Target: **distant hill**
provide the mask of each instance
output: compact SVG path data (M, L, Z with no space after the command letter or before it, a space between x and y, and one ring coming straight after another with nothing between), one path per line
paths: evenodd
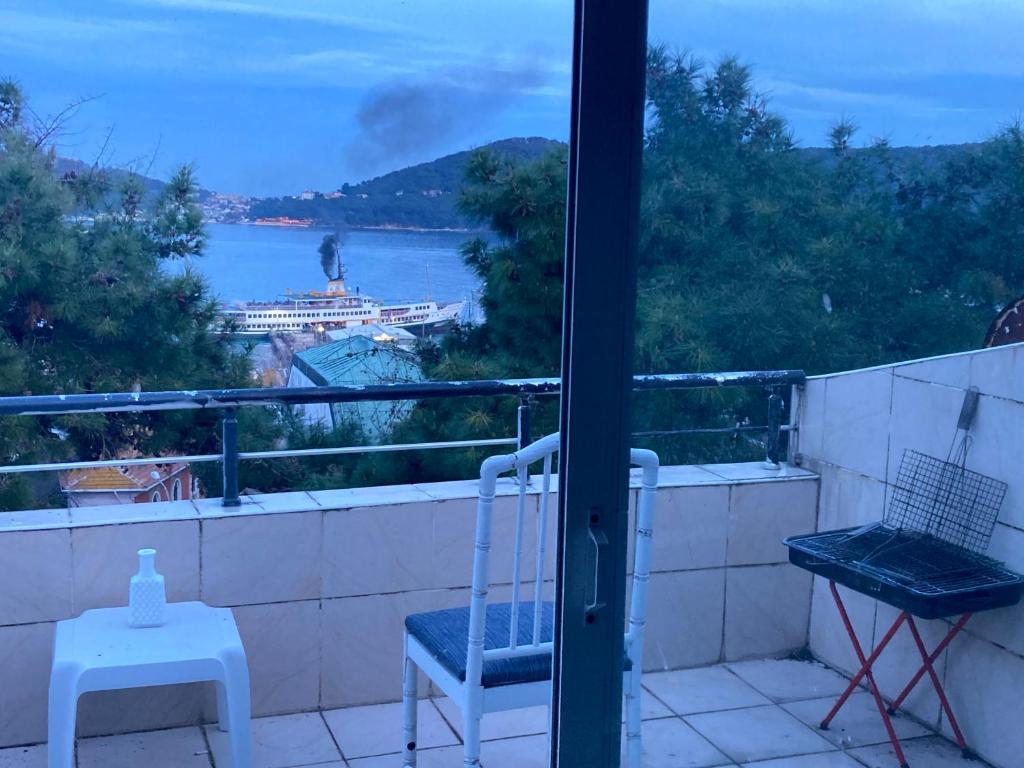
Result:
M103 174L111 190L108 203L117 205L117 193L124 182L133 175L141 183L146 201L152 201L164 188L167 183L161 180L118 168L101 167L97 168L88 163L72 158L58 157L55 163L55 172L60 178L70 173L81 175L97 172ZM214 194L208 190L200 188L198 192L199 201L204 202Z
M354 184L343 184L339 191L260 199L218 194L205 189L198 190L207 220L233 222L266 218L307 219L320 226L343 225L356 228L469 229L478 225L458 213L456 203L468 160L474 150L466 150ZM889 155L898 173L910 175L936 172L948 161L978 150L981 144L892 147ZM512 159L531 160L557 148L565 149L565 143L541 137L500 139L482 147ZM829 148L805 147L796 150L798 157L828 166L837 160ZM59 158L56 165L57 173L89 173L92 166L79 160ZM116 190L130 172L118 169L102 169L111 183L112 190L108 203L116 204ZM149 201L167 185L164 181L139 175ZM854 153L868 153L870 149L853 149Z
M456 210L456 200L472 150L467 150L386 174L357 184L345 184L335 193L318 193L307 199L300 197L267 198L252 202L249 213L250 219L284 217L295 219L310 219L318 225L345 225L356 228L384 227L438 229L460 229L475 226ZM535 137L506 139L489 144L484 147L498 154L518 159L532 159L564 144L553 140Z
M930 173L938 170L946 163L957 158L979 150L983 145L978 143L967 143L954 145L936 145L892 147L887 151L896 170L902 173L912 174L916 172ZM797 153L802 157L828 165L833 164L837 157L830 148L809 147L796 149ZM867 148L856 148L851 151L857 155L872 152Z

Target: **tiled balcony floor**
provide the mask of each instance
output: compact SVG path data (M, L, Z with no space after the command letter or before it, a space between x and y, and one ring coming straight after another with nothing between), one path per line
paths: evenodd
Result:
M855 693L827 733L814 727L846 684L844 678L820 665L794 661L755 661L645 676L644 729L646 768L701 768L747 766L766 768L896 768L896 763L870 694ZM400 766L400 704L374 706L262 718L253 721L254 768L293 768L301 766L324 768L393 768ZM209 725L87 739L78 741L77 768L231 768L226 735ZM546 707L484 716L482 758L484 768L547 768ZM420 702L420 768L461 767L460 713L446 698ZM955 746L906 718L895 719L910 765L925 768L962 768L965 764ZM45 768L45 745L0 750L0 768Z

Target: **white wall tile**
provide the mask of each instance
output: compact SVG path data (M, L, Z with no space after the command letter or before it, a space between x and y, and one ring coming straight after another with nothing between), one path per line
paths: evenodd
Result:
M693 487L659 489L656 496L651 566L653 571L671 571L725 566L726 546L729 521L729 487L722 485L702 485Z
M817 531L826 531L862 525L882 520L884 512L887 486L882 481L829 464L820 463L814 467L820 474L820 494Z
M242 606L233 609L250 670L253 717L266 715L316 709L319 704L319 682L321 641L319 600ZM206 719L213 721L216 717L215 698L207 696Z
M47 697L54 631L54 625L47 623L0 627L0 747L45 741L47 732Z
M299 512L299 513L247 515L204 520L201 529L201 593L204 601L214 605L237 605L317 598L320 593L321 565L321 545L323 512Z
M939 384L966 390L970 385L971 360L975 356L968 354L963 354L931 358L907 364L893 366L894 373L897 377L901 377Z
M323 597L348 596L431 588L435 586L433 557L434 509L438 502L430 502L327 511L324 518L323 555Z
M1024 344L1014 344L982 351L970 356L970 385L978 387L983 394L1024 402Z
M323 647L321 673L321 706L327 708L391 702L401 700L402 650L405 617L409 614L469 605L469 589L437 590L323 600L322 605ZM420 692L426 694L426 688L421 679Z
M855 673L861 667L842 623L827 581L820 577L814 576L809 637L810 651L814 657L849 674ZM877 601L843 587L838 587L839 592L862 647L870 646L873 641Z
M67 619L72 613L72 554L70 532L65 529L27 531L0 531L0 625Z
M102 525L189 519L198 518L198 510L191 500L170 501L75 507L69 510L70 520L74 525Z
M733 565L768 564L788 561L788 551L781 541L784 537L814 531L816 526L818 487L817 480L772 483L751 483L732 486L730 503L727 563Z
M1010 484L998 520L1024 530L1024 440L1024 405L1004 399L982 396L971 432L973 440L966 465L970 468Z
M890 483L895 482L906 448L934 456L944 458L947 454L956 432L956 426L966 391L937 384L927 383L897 377L894 382L892 418L890 425L890 444L888 478Z
M1024 657L1024 602L1017 605L1001 609L981 612L973 616L966 626L966 631L997 644ZM995 559L1005 562L1009 568L1019 573L1024 573L1024 532L1001 524L997 524L988 554Z
M812 378L807 380L804 388L800 395L798 415L798 431L791 437L796 440L795 450L805 457L821 457L824 444L825 410L827 378Z
M204 696L213 683L196 683L192 684L114 690L87 693L80 698L77 723L77 733L79 737L86 737L181 726L198 723L201 717Z
M904 625L900 628L873 667L876 681L886 699L896 698L921 665L921 657L908 626ZM937 727L939 715L939 701L927 673L919 682L901 707L932 727ZM944 621L929 621L915 619L924 643L929 652L941 642L950 626ZM877 647L896 619L899 611L883 603L878 603L877 613L872 648ZM945 653L934 662L941 681L945 662Z
M765 466L763 461L750 462L711 464L700 465L700 468L721 478L726 481L738 482L757 481L771 482L776 481L786 481L799 478L813 478L813 474L802 468L783 462L779 467L775 468Z
M803 648L807 645L809 617L811 600L811 574L788 564L728 568L726 580L726 601L724 639L724 659L730 661L751 658L778 657Z
M359 488L336 489L310 492L310 495L317 504L326 509L350 509L360 507L405 504L430 501L431 497L422 489L413 485L374 486Z
M156 548L156 568L164 577L168 600L175 602L199 599L199 521L149 522L120 525L74 528L71 533L73 547L74 603L76 614L86 609L127 605L130 578L138 571L138 549Z
M890 368L829 377L827 381L822 446L820 458L826 461L881 480L885 480L888 437L893 378Z
M434 585L438 587L467 587L471 585L476 527L476 499L461 499L434 504L433 527L433 561ZM503 496L495 499L491 525L491 546L489 562L489 579L492 584L506 583L512 580L514 554L514 538L517 496ZM530 494L525 499L522 558L523 578L532 578L536 556L538 495ZM548 535L548 575L552 574L556 542ZM557 518L557 503L553 494L549 509L549 516L552 526Z
M643 665L644 671L661 671L716 663L721 658L725 595L725 569L707 569L705 570L653 574L649 585L647 621Z
M946 691L969 746L998 768L1015 768L1021 764L1021 757L1024 753L1024 730L1021 726L1021 693L1024 689L1024 659L986 642L963 634L950 646L946 675Z

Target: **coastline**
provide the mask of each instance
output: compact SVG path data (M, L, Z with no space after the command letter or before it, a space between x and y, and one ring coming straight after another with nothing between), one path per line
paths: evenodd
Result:
M470 234L487 232L488 230L480 228L456 228L444 227L436 228L393 225L360 226L350 225L345 228L350 231L382 231L428 233L451 233ZM318 230L333 231L336 227L326 224L311 223L307 224L248 221L240 222L212 221L206 220L204 224L215 224L225 226L244 226L265 228Z

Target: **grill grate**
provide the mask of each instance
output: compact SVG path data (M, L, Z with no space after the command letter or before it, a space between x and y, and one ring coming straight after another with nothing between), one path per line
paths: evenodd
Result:
M939 459L916 451L905 450L884 520L889 528L913 531L928 534L940 540L980 554L987 549L1007 487L1006 483L966 469L961 465Z
M830 532L799 538L800 549L812 556L845 566L870 578L881 579L921 594L938 596L997 586L1019 584L1020 577L1004 568L995 560L941 540L925 533L892 528L887 525L876 525L863 529Z

